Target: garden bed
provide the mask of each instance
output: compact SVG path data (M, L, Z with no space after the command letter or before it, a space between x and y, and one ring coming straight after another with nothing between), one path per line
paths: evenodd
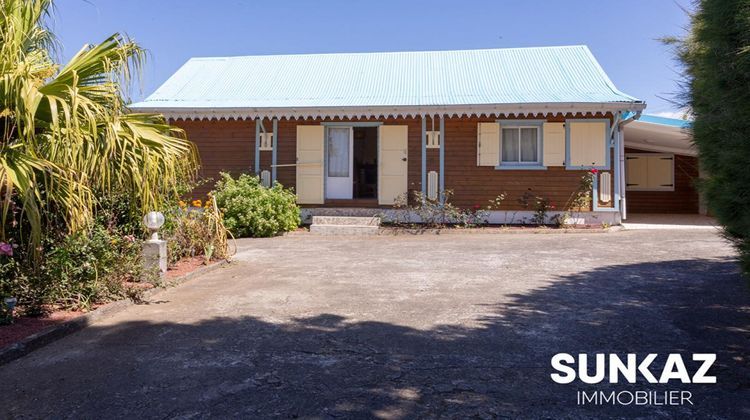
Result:
M588 233L603 232L601 233L619 230L619 226L585 225L569 226L561 227L557 226L535 225L484 225L469 227L461 225L446 225L438 227L416 226L410 226L391 224L383 224L379 232L380 235L419 234L501 234L524 233L536 233L540 234L553 233L575 233L584 232Z
M88 310L69 310L50 308L45 314L38 316L19 316L15 318L13 324L0 326L0 350L5 348L24 339L49 328L61 325L93 311L107 303L101 302L91 306ZM166 282L165 286L169 284L169 280L179 279L187 276L203 267L211 266L222 261L214 260L206 264L203 256L185 257L168 270L165 276ZM143 282L127 284L134 289L149 290L155 287L152 283ZM24 310L20 306L19 311Z

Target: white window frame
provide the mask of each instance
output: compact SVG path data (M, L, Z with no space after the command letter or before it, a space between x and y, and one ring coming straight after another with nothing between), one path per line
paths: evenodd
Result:
M439 149L440 147L440 131L426 131L426 148L431 149Z
M259 150L264 151L272 151L273 149L273 137L274 133L270 132L266 132L264 133L260 133L260 141Z
M542 143L542 127L539 125L526 125L506 124L508 125L501 124L500 129L500 141L499 145L500 149L499 154L499 166L510 167L529 167L538 168L542 166L543 159L542 152L543 154ZM520 139L521 139L520 130L526 128L535 129L537 134L537 140L536 144L537 148L537 159L534 161L520 161L521 156ZM518 140L519 142L519 161L503 161L503 143L505 140L503 134L504 130L510 130L516 128L519 132Z
M627 185L627 172L625 175L626 191L652 191L671 192L675 191L675 155L671 153L625 153L626 162L625 169L627 170L627 157L631 156L636 157L648 157L671 158L671 187L667 186L663 187L632 187Z

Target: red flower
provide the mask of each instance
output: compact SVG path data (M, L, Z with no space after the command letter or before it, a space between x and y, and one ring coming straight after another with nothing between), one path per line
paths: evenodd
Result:
M479 210L481 207L481 205L479 204L475 204L473 207L474 210Z
M593 174L597 174L598 172L599 171L595 168L593 168L589 171Z

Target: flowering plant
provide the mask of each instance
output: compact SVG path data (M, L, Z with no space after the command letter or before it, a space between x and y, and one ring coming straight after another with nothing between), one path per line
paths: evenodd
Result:
M0 242L0 255L5 255L9 257L13 257L13 247L14 246L9 243L5 242Z

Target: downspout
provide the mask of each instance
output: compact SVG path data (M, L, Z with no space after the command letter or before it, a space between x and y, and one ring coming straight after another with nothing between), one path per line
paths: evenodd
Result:
M620 205L621 217L625 221L627 218L626 179L625 152L625 139L624 126L629 123L640 118L642 111L637 111L633 117L625 119L618 124L618 129L620 133L620 151L619 156L621 172L621 175L619 180L620 184L621 201Z

